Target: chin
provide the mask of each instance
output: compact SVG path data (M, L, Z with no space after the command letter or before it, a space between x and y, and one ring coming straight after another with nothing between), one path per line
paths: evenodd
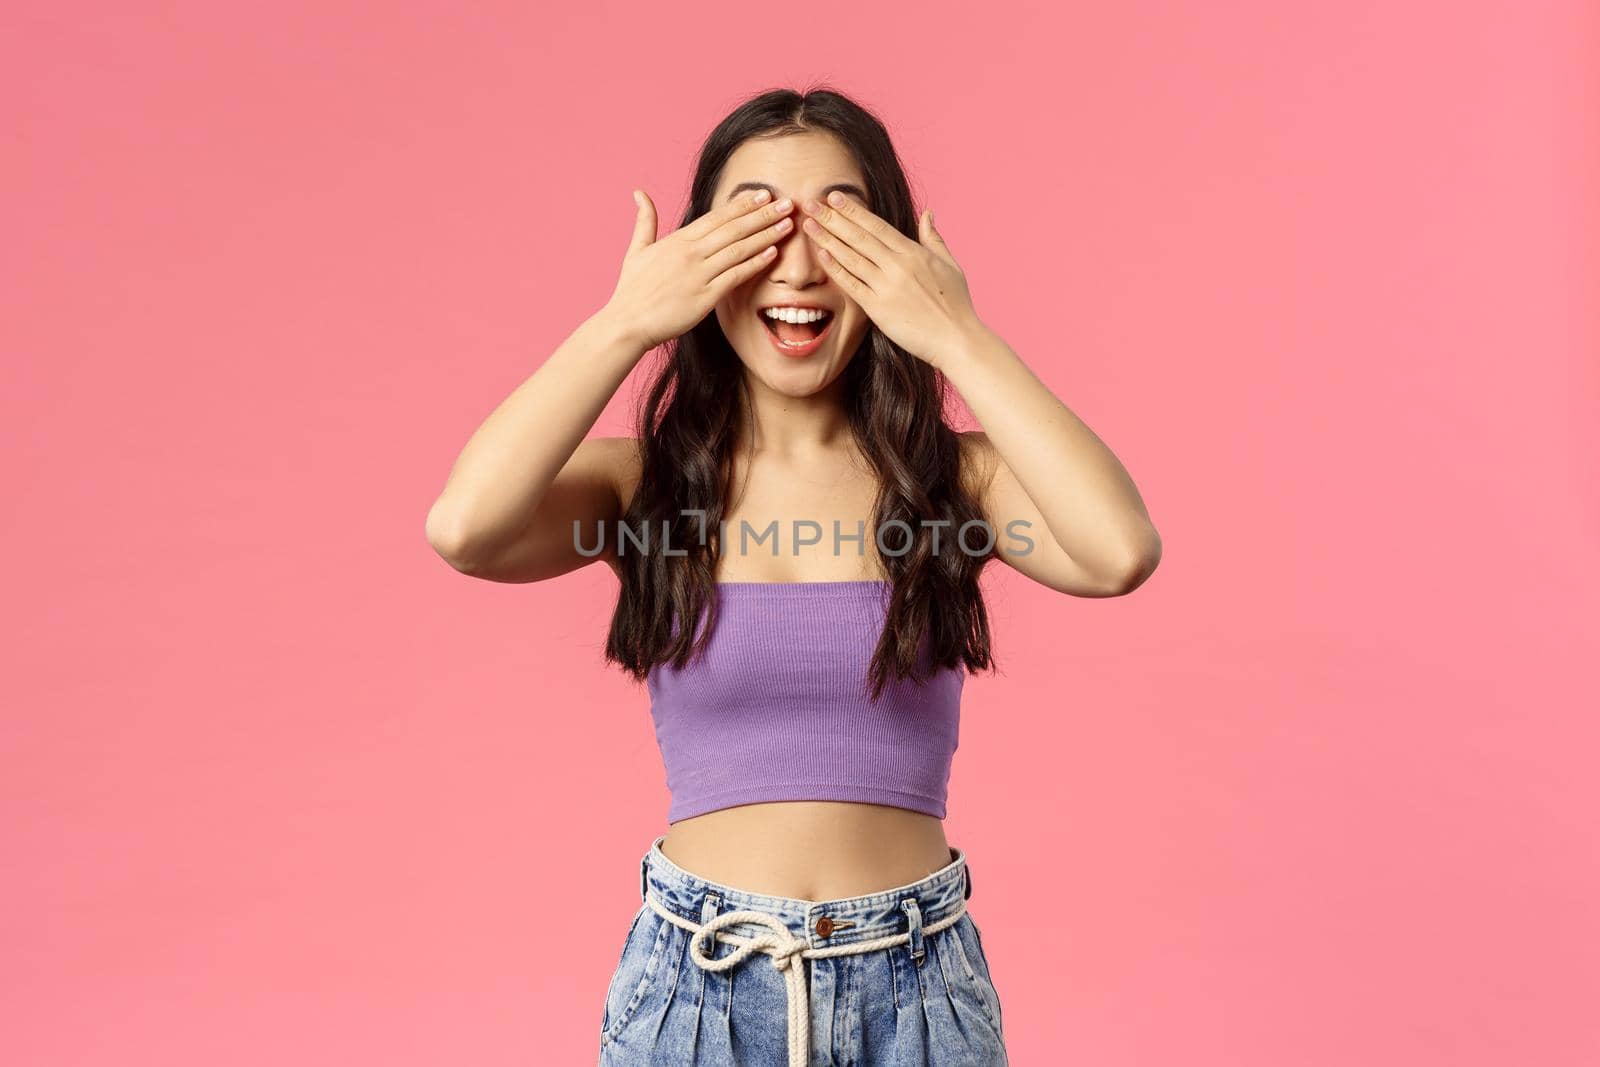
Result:
M831 370L819 373L819 368L762 368L758 370L747 366L747 371L759 378L768 389L777 394L794 399L803 399L825 391L839 376Z

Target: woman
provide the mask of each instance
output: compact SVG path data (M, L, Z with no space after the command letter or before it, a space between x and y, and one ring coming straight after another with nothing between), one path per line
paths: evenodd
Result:
M968 904L972 888L964 851L947 843L942 824L964 672L992 666L979 572L995 558L1055 591L1092 598L1128 594L1155 569L1161 545L1134 485L1113 455L977 316L958 263L927 213L918 215L886 129L841 93L770 91L737 107L703 145L683 225L659 239L654 203L636 191L637 220L614 293L472 435L428 519L429 542L458 571L497 581L544 581L603 557L621 583L606 656L646 682L672 797L669 827L641 857L641 907L624 942L602 1016L601 1064L1006 1063L1000 1003ZM631 438L586 438L606 403L646 351L669 346ZM943 419L948 381L984 429L958 434Z

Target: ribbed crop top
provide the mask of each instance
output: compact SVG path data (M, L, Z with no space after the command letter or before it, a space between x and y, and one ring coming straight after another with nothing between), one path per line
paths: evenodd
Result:
M963 670L942 668L920 686L913 680L891 678L877 702L870 700L867 671L885 622L889 588L886 580L786 583L718 582L717 620L702 657L679 669L659 664L647 674L651 711L671 793L669 823L742 803L794 800L843 800L891 805L945 818L949 773L957 743Z

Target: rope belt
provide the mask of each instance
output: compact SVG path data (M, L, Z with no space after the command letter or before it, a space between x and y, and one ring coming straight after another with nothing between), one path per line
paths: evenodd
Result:
M661 904L653 893L646 893L645 902L667 921L692 933L689 956L706 972L728 971L758 950L771 956L775 967L786 974L788 1006L788 1042L790 1067L808 1067L810 1026L807 979L803 960L869 952L906 944L912 939L909 931L862 942L812 949L806 939L794 937L781 919L760 911L736 911L719 914L702 924L681 917ZM721 928L742 922L767 926L774 932L751 938L721 932ZM733 943L737 950L716 960L703 954L702 939L716 939ZM923 935L935 933L957 922L966 911L964 898L951 915L921 927Z

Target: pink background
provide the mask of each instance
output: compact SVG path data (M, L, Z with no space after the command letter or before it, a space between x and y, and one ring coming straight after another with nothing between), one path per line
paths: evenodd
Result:
M824 79L879 110L970 279L979 311L1128 464L1165 540L1162 569L1129 599L1075 600L997 573L991 602L1004 674L970 682L947 831L966 850L1015 1062L1111 1065L1592 1064L1600 1057L1596 730L1597 474L1600 37L1592 4L1278 4L644 6L185 4L10 7L0 21L5 163L0 167L7 666L0 754L0 1056L14 1065L593 1063L604 991L637 899L637 858L663 825L667 799L643 693L599 658L614 581L599 567L538 587L469 581L431 554L422 521L458 450L476 424L611 292L641 185L675 224L699 141L747 93ZM599 428L621 433L631 384Z

